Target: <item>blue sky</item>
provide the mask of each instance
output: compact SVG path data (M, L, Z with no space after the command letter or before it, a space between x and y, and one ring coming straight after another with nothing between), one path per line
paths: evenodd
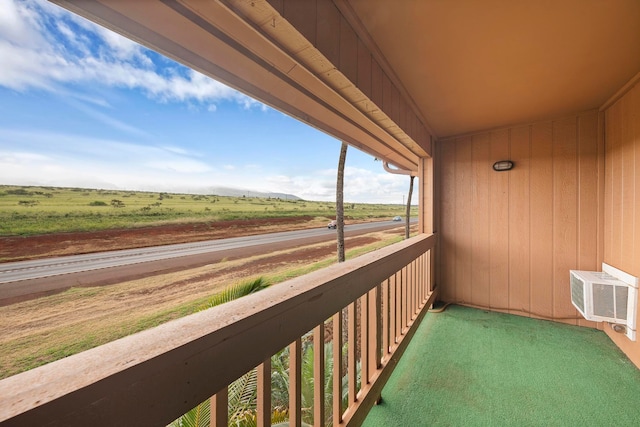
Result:
M340 145L339 141L219 83L45 1L17 0L0 0L0 184L41 185L179 192L206 192L207 188L221 186L252 190L291 193L308 200L335 200L335 178ZM408 189L408 177L389 174L369 155L350 147L345 169L345 200L349 202L401 203Z

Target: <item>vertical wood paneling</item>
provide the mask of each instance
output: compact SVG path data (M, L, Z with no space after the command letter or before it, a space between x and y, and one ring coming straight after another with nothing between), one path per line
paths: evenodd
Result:
M455 300L456 277L455 272L455 259L456 255L455 236L455 222L456 214L455 203L456 195L455 191L456 173L456 167L455 156L456 146L454 142L444 142L440 147L440 154L439 158L442 165L440 169L440 188L439 192L440 202L440 251L439 251L441 266L439 270L440 278L439 282L442 287L442 298L446 301L451 301Z
M569 270L577 267L577 160L576 117L566 119L553 122L553 163L554 185L554 227L553 235L554 257L554 317L568 317L575 316L575 311L570 303Z
M340 56L340 21L341 15L332 0L317 0L317 7L316 46L321 53L333 64L339 64Z
M610 240L608 245L604 245L609 247L609 259L615 260L619 263L621 260L622 225L622 176L622 147L621 130L622 124L621 103L619 102L610 108L611 112L609 119L606 123L607 139L610 142L605 156L608 160L607 165L610 172L608 176L610 183L610 214L609 218L605 218L605 222L610 229L605 231L605 235L610 235Z
M605 260L613 258L612 251L612 231L611 224L613 216L613 163L612 159L613 155L613 135L612 131L614 118L613 109L616 104L605 112L605 162L604 175L605 185L604 204L604 223L603 227L604 231L603 242L603 256Z
M314 45L316 41L316 26L317 22L316 9L316 0L306 0L303 2L296 0L285 0L284 5L284 18L297 28L297 30L308 40Z
M408 135L413 139L418 142L417 133L418 124L419 122L417 116L410 111L409 110L408 121L409 119L409 124Z
M580 268L597 269L598 248L599 204L604 197L602 179L598 172L603 164L603 141L598 138L598 113L594 111L553 122L549 121L439 141L437 145L437 176L438 212L440 228L440 279L442 299L544 318L559 318L576 323L576 313L570 301L569 270ZM510 172L494 172L490 166L497 160L513 159L516 167Z
M378 62L373 59L371 66L371 98L372 102L379 106L383 106L383 72Z
M531 311L541 316L553 317L553 260L554 256L553 245L553 155L552 126L551 122L532 124L531 137L530 188L531 206L531 212L530 223L532 232L531 239Z
M357 82L357 44L358 38L354 31L345 19L341 15L340 34L340 53L339 70L352 82Z
M392 84L388 76L383 71L382 78L383 100L381 107L384 112L389 116L392 108Z
M597 135L598 129L597 111L578 118L578 157L579 177L578 181L579 187L578 223L579 227L578 240L578 269L585 270L600 270L597 260L597 241L591 230L597 230L598 224L598 210L593 208L598 205L598 139Z
M399 107L398 116L398 124L400 128L404 130L408 133L410 127L408 123L407 112L408 114L408 109L406 104L403 100L401 96L398 91L399 104L398 107Z
M471 219L472 205L471 184L472 162L471 137L466 137L456 142L456 155L455 210L463 215L456 215L455 233L456 255L455 261L456 277L456 299L463 302L471 302L471 282L472 278L471 265Z
M627 126L631 127L631 144L634 148L634 163L636 167L634 177L632 178L635 185L634 190L634 196L635 202L634 207L635 217L633 235L634 247L632 261L632 266L628 271L635 275L640 276L640 219L637 218L640 213L640 170L637 168L640 168L640 86L636 86L629 95L631 112L629 116L630 122Z
M593 234L591 230L598 230L599 202L600 186L598 180L599 161L598 156L599 149L598 130L598 112L593 112L578 117L577 131L578 137L578 221L577 268L583 270L600 270L601 266L598 262L598 236ZM585 320L578 316L578 326L597 327L597 323ZM595 205L598 209L593 209Z
M414 111L405 91L401 91L384 72L372 53L367 38L361 40L357 33L332 0L268 0L271 6L279 13L316 48L356 87L377 106L410 137L424 148L428 141L428 132L424 129L419 129L417 125L421 119Z
M634 243L634 234L633 230L635 221L635 183L634 146L632 136L632 126L625 126L625 124L631 124L631 101L630 97L623 97L619 102L621 107L620 116L621 127L620 128L620 136L622 143L620 150L622 167L621 168L622 179L621 216L620 224L621 228L621 242L620 246L621 254L621 261L618 267L623 270L628 271L634 267L633 251Z
M489 298L490 284L489 272L490 264L488 245L490 240L489 229L489 188L486 184L489 180L489 175L492 170L492 163L490 159L490 149L489 138L487 134L473 136L472 149L472 178L473 182L472 191L472 203L471 210L473 214L471 220L471 243L472 261L471 265L472 275L472 282L471 297L473 301L482 306L490 306Z
M391 111L386 113L390 115L390 116L393 121L399 125L400 121L399 107L400 95L397 88L392 84L391 87Z
M361 40L358 40L357 49L358 54L357 73L358 77L357 84L358 88L369 98L371 97L371 62L372 58L369 51Z
M640 162L640 85L636 85L614 104L605 111L605 155L604 240L604 262L622 269L635 276L640 276L640 211L640 176L638 169ZM623 335L613 332L610 327L604 327L609 336L630 358L636 365L640 367L640 341L631 342Z
M509 307L516 311L530 312L530 195L529 191L530 185L530 126L511 129L510 139L510 158L514 161L515 167L509 174L509 251L508 255L509 261Z
M494 172L489 175L489 227L491 239L488 247L490 260L490 306L504 311L508 308L509 296L509 260L508 256L509 240L508 218L509 208L509 173L500 173ZM509 130L504 130L490 132L490 154L492 162L509 159Z

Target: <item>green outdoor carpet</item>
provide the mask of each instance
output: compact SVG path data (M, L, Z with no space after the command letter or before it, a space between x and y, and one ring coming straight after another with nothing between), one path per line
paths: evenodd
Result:
M602 331L457 306L449 306L444 312L427 314L382 393L382 404L374 406L363 425L367 427L422 426L440 425L459 426L640 426L640 372Z

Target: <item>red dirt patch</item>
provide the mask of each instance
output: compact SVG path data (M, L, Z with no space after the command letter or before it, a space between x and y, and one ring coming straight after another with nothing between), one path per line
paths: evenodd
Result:
M285 231L316 227L312 217L307 216L300 217L239 220L167 225L126 229L115 229L90 232L80 232L62 233L21 237L0 237L0 261L16 261L57 256L153 246L252 235L280 231Z
M334 241L323 245L299 249L292 253L282 253L246 262L241 265L221 270L214 273L209 273L171 284L175 286L185 285L189 283L212 279L221 274L232 274L240 273L242 277L259 274L263 271L271 271L288 264L292 262L301 263L311 263L319 261L336 253L336 245ZM378 239L371 237L355 237L346 239L346 243L351 248L363 246L376 242Z

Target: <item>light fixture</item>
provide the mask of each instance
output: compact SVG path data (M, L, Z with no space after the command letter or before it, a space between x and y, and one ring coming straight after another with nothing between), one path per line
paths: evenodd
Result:
M503 161L498 161L493 164L493 169L496 171L506 171L510 170L514 167L514 163L512 161L508 160L501 160Z

